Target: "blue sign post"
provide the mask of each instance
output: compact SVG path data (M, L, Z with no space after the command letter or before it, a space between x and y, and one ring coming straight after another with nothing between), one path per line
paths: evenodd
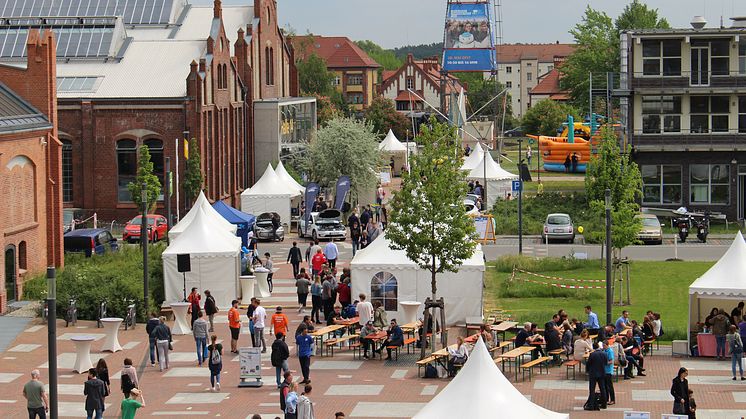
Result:
M512 183L512 191L514 192L518 192L522 191L522 182L519 180L513 180Z

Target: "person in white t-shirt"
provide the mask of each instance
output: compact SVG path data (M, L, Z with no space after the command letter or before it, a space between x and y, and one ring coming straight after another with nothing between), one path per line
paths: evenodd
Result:
M362 293L359 296L359 302L356 307L358 312L359 320L359 325L364 326L368 321L373 320L373 307L371 303L366 300L366 295Z
M266 344L264 336L263 331L265 327L266 313L265 309L260 305L261 301L258 299L255 300L256 307L254 311L253 317L254 329L254 342L256 347L259 347L261 341L262 350L262 354L266 352Z

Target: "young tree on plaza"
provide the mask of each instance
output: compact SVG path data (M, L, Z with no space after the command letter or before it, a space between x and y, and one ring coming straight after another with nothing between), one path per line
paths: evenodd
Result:
M148 146L142 144L139 150L138 167L137 174L134 182L128 183L128 189L131 195L131 200L141 209L143 205L142 198L142 186L145 182L147 191L146 198L146 207L149 213L153 209L161 192L161 183L157 176L153 173L154 168Z
M437 122L433 117L428 124L423 124L418 141L424 148L410 160L411 171L403 173L402 187L392 198L390 204L389 222L385 233L393 248L404 250L409 258L431 274L431 289L433 302L437 293L437 274L445 272L456 272L463 261L471 257L476 247L474 221L464 212L462 202L468 190L464 172L460 168L463 151L454 127Z
M637 234L641 227L640 221L634 217L639 211L638 201L642 195L642 178L637 164L630 160L629 152L621 152L618 138L610 127L603 127L601 133L598 148L598 153L592 157L588 165L585 182L586 195L591 210L599 216L594 218L600 222L594 226L586 233L600 241L605 240L604 220L605 216L605 190L609 188L611 192L612 218L612 247L619 250L637 242Z
M202 189L204 178L201 168L201 160L198 142L194 137L189 141L188 152L188 158L186 161L186 166L184 172L184 178L182 181L182 185L185 196L186 202L190 205L199 194Z
M375 188L381 160L380 152L378 148L378 137L369 124L350 118L336 118L327 122L325 126L319 128L315 133L315 137L308 146L307 152L304 158L304 168L311 178L323 186L333 186L339 177L345 175L350 176L351 186L351 195L353 202L362 194L371 191Z

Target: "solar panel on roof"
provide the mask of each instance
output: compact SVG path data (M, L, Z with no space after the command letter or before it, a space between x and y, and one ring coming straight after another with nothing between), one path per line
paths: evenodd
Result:
M70 28L51 28L57 41L56 57L61 58L103 58L108 57L114 37L112 28L95 28L74 27ZM28 28L0 28L0 58L22 58L26 56L26 43L28 36Z
M49 16L86 16L90 17L105 16L121 16L125 24L129 25L168 24L174 1L170 0L0 0L0 16L4 17Z

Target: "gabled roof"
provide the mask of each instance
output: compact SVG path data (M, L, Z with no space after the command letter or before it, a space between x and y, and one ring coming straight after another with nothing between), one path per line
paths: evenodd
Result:
M307 36L297 36L292 39L293 46L298 50L300 56L309 55L313 52L325 60L328 68L348 68L352 67L369 68L379 68L381 66L356 44L347 37L327 37L315 35L309 35Z
M17 95L5 85L0 82L0 133L9 133L21 131L40 129L49 129L53 128L47 117L27 102Z
M574 50L576 45L570 44L551 43L547 44L504 44L496 46L497 59L500 64L509 63L518 63L523 59L536 59L540 62L553 62L555 57L568 57Z
M409 53L403 65L398 70L384 73L383 81L381 87L381 92L385 91L400 77L401 73L405 71L409 65L412 65L433 88L440 93L440 79L441 75L440 71L441 67L437 57L434 57L421 60L415 60L412 53ZM460 93L462 87L467 90L461 83L458 78L449 73L447 75L449 81L446 85L446 94ZM397 93L405 92L407 89L402 89ZM408 100L408 96L405 98L395 100Z
M554 100L565 100L569 99L569 95L567 91L562 89L560 85L561 73L555 68L548 73L540 77L539 83L530 91L530 95L547 95Z

